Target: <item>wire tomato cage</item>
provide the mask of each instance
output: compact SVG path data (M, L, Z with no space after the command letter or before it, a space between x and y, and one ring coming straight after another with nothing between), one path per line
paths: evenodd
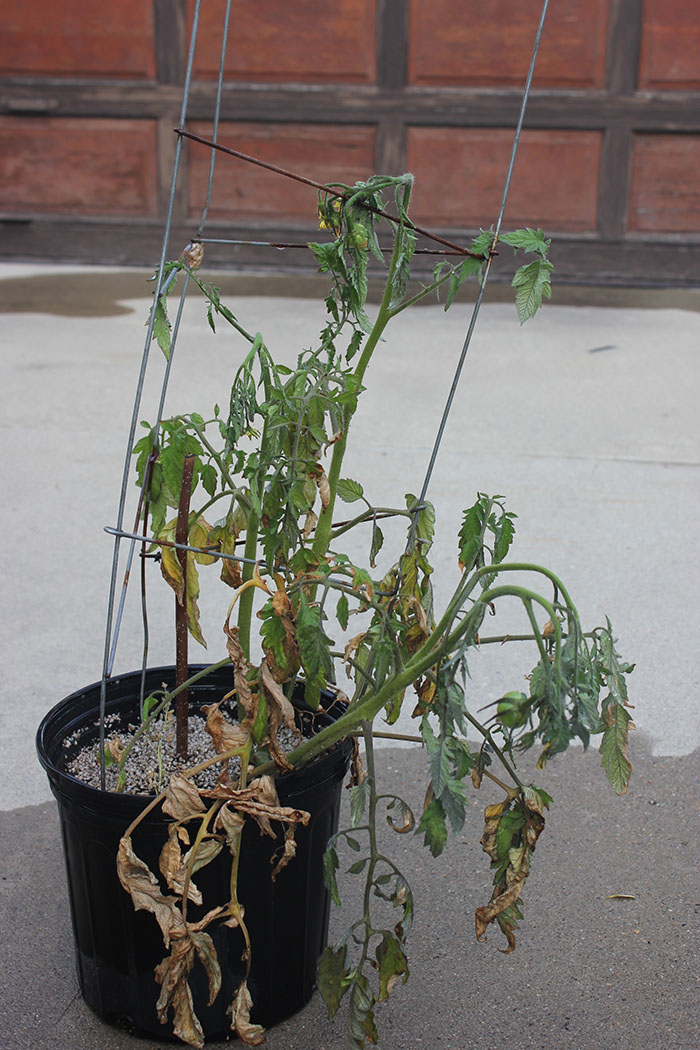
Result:
M232 0L226 0L221 27L221 45L210 140L186 129L191 93L202 0L195 0L178 126L174 130L176 140L159 263L155 278L154 305L168 290L178 271L168 273L166 262L170 243L176 193L182 169L183 148L186 141L210 152L209 174L199 224L181 256L196 269L207 243L281 249L308 249L308 244L207 237L206 232L217 158L226 156L267 169L282 178L288 178L340 198L347 197L339 189L249 155L219 142L225 64ZM114 539L109 585L100 699L100 733L101 785L105 788L105 719L107 683L112 676L134 558L138 547L145 565L145 546L155 541L138 530L147 497L150 471L145 469L133 529L125 528L126 507L133 447L139 419L157 312L151 309L136 386L115 525L104 528ZM494 224L490 249L484 259L477 293L418 496L410 511L412 519L407 546L412 542L420 510L424 508L437 457L479 315L494 258L508 198L549 0L543 0L534 40L497 217ZM169 354L165 366L153 431L155 444L159 435L184 305L192 278L186 268L172 327ZM431 247L416 248L416 254L472 257L475 252L407 221L412 232L431 242ZM238 562L247 560L241 556L193 546L176 537L174 541L157 540L158 545ZM148 623L142 572L143 641L141 679L143 694L148 654ZM121 587L118 582L123 543L128 545ZM389 212L373 209L390 222L401 221Z

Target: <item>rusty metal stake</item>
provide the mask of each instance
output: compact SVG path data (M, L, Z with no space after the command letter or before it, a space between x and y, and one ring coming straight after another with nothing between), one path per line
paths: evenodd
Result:
M188 551L178 549L177 555L181 568L183 580L182 596L176 599L175 611L176 651L176 686L180 686L188 679L188 629L187 606L187 565ZM186 544L188 539L189 510L195 457L189 454L184 460L176 529L176 543ZM176 753L179 758L186 761L188 753L188 690L183 690L176 698Z

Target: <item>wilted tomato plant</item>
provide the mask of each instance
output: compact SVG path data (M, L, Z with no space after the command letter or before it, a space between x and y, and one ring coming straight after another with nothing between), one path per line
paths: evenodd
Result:
M551 799L545 791L520 779L516 756L537 745L541 764L576 740L602 734L602 762L615 791L625 791L630 771L626 750L630 720L624 676L632 669L618 657L610 623L585 633L567 587L546 567L509 560L516 524L502 497L480 493L464 514L456 545L454 591L444 600L433 593L430 553L436 521L432 505L409 494L401 508L377 503L343 469L354 413L391 320L419 301L443 291L447 309L466 279L480 277L496 247L495 234L483 230L458 262L441 261L424 287L408 286L416 238L409 215L412 177L373 177L352 187L339 185L319 198L320 226L331 238L308 246L329 281L326 322L313 348L300 351L294 367L278 364L260 334L252 334L196 272L191 251L167 269L187 272L204 295L210 326L224 320L240 334L242 350L229 390L207 416L193 410L148 428L135 450L138 483L145 490L144 525L161 557L161 571L180 601L193 639L203 643L197 604L200 571L214 564L229 595L221 610L238 708L238 723L226 722L217 704L208 710L208 726L221 772L214 790L196 789L190 771L176 773L156 800L173 819L159 866L169 892L133 852L130 827L122 840L118 872L137 904L154 912L170 951L155 974L162 987L158 1008L163 1020L173 1011L176 1034L195 1047L203 1042L186 983L196 957L206 968L213 998L221 975L208 928L216 923L240 926L248 961L254 953L235 888L243 825L252 819L266 834L277 821L286 829L278 869L294 859L294 830L306 814L278 804L275 775L300 767L349 736L363 739L366 766L355 756L350 793L350 826L334 835L325 854L325 881L335 902L341 903L336 878L341 845L355 856L349 871L364 883L362 913L321 957L317 984L332 1016L347 997L349 1045L359 1048L378 1039L373 1008L408 976L406 942L415 906L408 880L377 842L378 816L400 833L416 832L436 857L464 823L468 794L485 780L502 795L486 808L482 845L494 869L491 899L475 913L478 937L495 922L513 950L524 884ZM519 602L534 655L527 688L495 697L475 696L467 677L468 661L478 660L482 622L506 600ZM416 814L398 794L378 794L372 727L379 717L393 724L407 703L412 709L427 789L423 811ZM534 314L549 291L548 241L538 229L502 234L498 240L532 256L513 279L521 322ZM290 698L299 687L313 710L334 690L341 663L351 680L344 712L330 725L284 752L278 743L281 726L297 732ZM223 850L231 852L231 897L207 904L207 916L195 923L187 919L188 901L200 901L193 876ZM251 995L244 979L231 1006L232 1029L253 1046L264 1039L261 1027L250 1022ZM407 539L378 573L376 565L386 554L381 524L388 516L406 520ZM371 319L367 307L367 274L371 257L385 274L383 296ZM167 355L171 336L165 295L154 304L154 335ZM365 530L367 554L362 564L341 549L349 531ZM399 918L387 926L379 913L388 905ZM173 698L166 695L146 705L152 714ZM177 541L186 484L184 541ZM227 762L239 759L235 776Z

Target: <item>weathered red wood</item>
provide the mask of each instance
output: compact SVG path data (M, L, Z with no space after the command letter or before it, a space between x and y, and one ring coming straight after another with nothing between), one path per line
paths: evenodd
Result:
M2 26L0 33L0 74L10 75L71 76L133 78L153 78L155 74L152 4L139 0L121 0L117 3L97 3L93 0L71 0L67 3L58 3L54 0L24 0L24 2L3 5Z
M137 216L155 215L157 210L157 185L156 122L151 120L44 117L30 118L0 117L0 210L9 211Z
M645 0L642 44L640 56L639 88L643 90L700 90L700 9L697 0Z
M512 145L512 132L504 129L413 128L408 129L408 165L417 178L412 207L416 220L427 226L473 228L496 221L504 180ZM526 130L523 134L513 176L505 220L510 226L541 225L549 230L586 231L595 229L597 212L597 182L601 145L600 133L561 130L543 131Z
M653 233L670 232L698 234L700 229L700 136L659 134L655 135L638 135L634 137L629 217L629 230Z
M409 83L420 84L487 85L524 85L541 9L541 0L491 0L487 3L455 5L454 0L411 0L409 48ZM548 10L533 86L603 87L605 68L605 46L608 15L608 0L557 0Z
M375 40L376 0L284 0L233 0L226 63L226 79L264 81L340 81L371 83L376 81L376 55ZM218 76L221 31L224 17L225 0L209 0L201 7L196 76L206 78ZM190 21L195 2L189 1Z

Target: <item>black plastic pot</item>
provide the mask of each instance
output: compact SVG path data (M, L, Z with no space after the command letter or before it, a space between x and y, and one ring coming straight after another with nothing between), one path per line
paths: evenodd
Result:
M81 744L97 736L100 687L98 682L65 698L44 717L37 734L37 751L58 804L65 855L80 988L85 1001L103 1019L135 1033L166 1040L173 1038L170 1026L158 1023L155 1006L160 992L153 969L167 955L155 917L143 911L136 912L116 873L116 854L120 836L149 799L95 790L64 771L77 746L64 743L77 732ZM326 944L330 901L322 876L322 858L328 840L337 828L342 780L348 768L351 745L346 741L299 771L279 777L277 787L281 803L310 812L310 825L296 828L297 855L273 883L271 859L282 843L282 832L276 842L248 823L243 833L238 888L253 946L252 967L248 984L254 1004L250 1020L268 1027L292 1015L307 1003L314 989L317 961ZM222 969L222 990L210 1008L206 975L197 961L190 976L195 1008L207 1039L230 1036L230 1018L226 1013L246 968L240 959L244 944L240 931L221 926L210 929ZM196 876L205 907L188 909L188 917L195 921L210 907L227 900L231 857L226 850ZM140 671L109 680L106 713L118 715L124 724L137 720ZM168 822L158 809L140 824L133 836L134 851L156 872ZM219 700L232 687L231 669L222 669L190 687L190 709ZM175 684L173 667L149 669L146 680L146 692ZM327 725L342 712L342 704L320 715L298 703L299 719Z

